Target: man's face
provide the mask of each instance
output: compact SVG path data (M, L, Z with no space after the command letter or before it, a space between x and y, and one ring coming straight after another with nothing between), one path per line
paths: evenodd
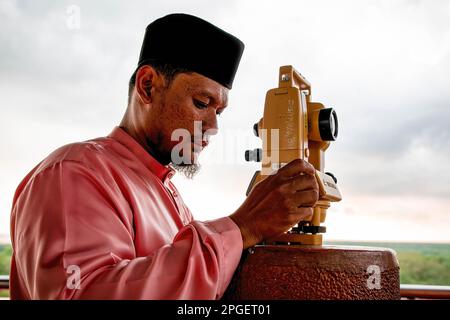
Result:
M208 143L208 136L216 134L218 129L217 116L227 107L228 89L220 84L208 78L197 73L182 73L175 76L169 87L154 91L151 108L152 120L148 125L148 131L147 142L151 150L155 150L159 159L162 163L176 162L172 153L172 149L184 159L182 165L197 164L197 159L200 152ZM185 132L182 138L179 132Z

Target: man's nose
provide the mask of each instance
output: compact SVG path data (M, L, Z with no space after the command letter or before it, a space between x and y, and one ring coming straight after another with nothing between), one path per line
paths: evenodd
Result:
M212 109L210 113L208 113L208 117L205 120L203 124L203 129L208 132L206 133L209 135L216 135L218 132L218 127L217 116L215 111L212 107L211 109Z

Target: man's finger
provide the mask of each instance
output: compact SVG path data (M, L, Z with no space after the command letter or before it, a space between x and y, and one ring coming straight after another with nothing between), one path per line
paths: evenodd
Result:
M286 188L292 192L293 193L314 189L314 190L318 190L318 186L316 177L312 175L305 174L303 175L299 175L289 179L286 184Z
M318 190L305 190L307 191L303 191L296 193L297 205L299 207L311 207L315 206L317 201L318 201L319 195L319 194Z
M303 160L299 159L295 159L287 164L278 171L278 173L281 177L286 178L291 178L298 175L303 174L313 175L315 174L315 170L313 166L309 163Z
M293 210L290 216L291 216L290 219L293 220L292 223L292 225L296 224L301 221L310 221L313 215L313 208L309 207L300 207Z

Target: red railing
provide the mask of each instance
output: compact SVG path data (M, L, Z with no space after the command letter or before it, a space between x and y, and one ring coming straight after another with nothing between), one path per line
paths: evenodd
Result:
M400 286L402 298L413 299L450 299L450 286L425 285L405 284Z
M450 299L450 286L423 285L405 284L400 286L401 297L408 299ZM5 290L9 289L9 276L0 275L0 290Z
M4 290L9 289L9 276L5 275L0 275L0 290Z

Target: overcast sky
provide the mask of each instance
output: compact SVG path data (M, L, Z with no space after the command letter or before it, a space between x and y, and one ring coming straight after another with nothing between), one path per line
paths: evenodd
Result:
M326 169L336 174L344 201L333 205L328 214L326 239L421 241L450 241L450 41L450 0L327 1L199 1L22 1L0 0L0 234L9 235L9 217L14 190L25 175L55 148L68 143L106 135L119 123L126 106L128 81L136 65L146 24L168 13L181 12L194 14L213 23L241 39L246 47L230 96L229 107L219 120L220 132L201 157L203 170L192 182L177 176L174 181L197 219L204 220L230 214L243 202L247 186L258 164L244 162L243 155L246 149L260 146L260 141L252 135L252 125L262 116L265 92L276 86L279 66L291 64L313 84L313 99L335 108L339 117L339 136L326 153Z

